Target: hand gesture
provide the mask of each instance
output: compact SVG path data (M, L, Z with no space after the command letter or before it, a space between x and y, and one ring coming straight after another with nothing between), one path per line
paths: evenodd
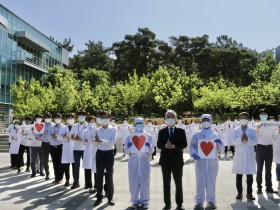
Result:
M196 153L195 153L191 156L195 159L193 160L199 160L200 158L200 156Z
M127 145L128 149L129 148L132 146L132 142L128 142Z
M101 142L101 141L98 136L96 132L95 141L96 142Z
M248 137L244 132L241 137L242 140L247 141L248 141Z
M217 139L213 141L216 143L219 144L223 143L222 142L222 140L221 139Z

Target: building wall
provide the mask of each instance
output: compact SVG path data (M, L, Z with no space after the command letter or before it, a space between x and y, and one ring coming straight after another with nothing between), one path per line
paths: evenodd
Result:
M7 117L1 117L2 116L10 116L12 112L11 109L12 98L10 93L11 85L15 83L20 77L25 80L30 81L32 77L39 80L46 71L47 73L47 66L51 67L55 65L62 66L62 63L68 62L69 56L64 52L65 50L59 45L26 22L0 4L0 112L0 118L5 120ZM16 34L23 34L27 37L20 37ZM40 48L40 46L47 46L44 48ZM27 65L30 64L37 64L35 65ZM18 60L23 62L17 62Z

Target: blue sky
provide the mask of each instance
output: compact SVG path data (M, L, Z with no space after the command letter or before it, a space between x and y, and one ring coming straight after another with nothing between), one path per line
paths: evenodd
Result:
M109 46L114 42L123 40L125 34L136 34L138 27L147 27L156 33L158 39L167 41L170 36L175 36L184 35L192 37L206 34L210 36L210 41L215 41L217 36L224 34L229 36L246 46L259 52L277 47L280 43L280 0L271 0L267 1L263 0L49 0L45 1L35 0L0 0L2 4L23 19L48 36L53 36L57 41L62 41L66 38L70 37L75 46L74 50L72 54L76 54L77 50L85 49L85 43L89 40L98 41L102 41L105 46Z

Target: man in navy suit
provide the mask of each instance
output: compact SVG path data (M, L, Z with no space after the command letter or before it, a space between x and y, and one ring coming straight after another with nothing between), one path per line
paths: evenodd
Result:
M183 129L175 127L177 114L172 110L168 110L165 115L165 122L168 126L159 131L157 147L161 149L161 153L159 163L161 166L163 178L164 194L164 199L165 205L164 210L168 210L171 209L170 189L171 179L171 173L172 173L176 188L176 200L177 206L176 210L182 210L186 209L182 206L183 201L182 179L184 162L183 157L183 149L187 147L187 141L185 133Z

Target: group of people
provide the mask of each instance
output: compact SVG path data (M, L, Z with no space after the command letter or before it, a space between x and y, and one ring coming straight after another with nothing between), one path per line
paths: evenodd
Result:
M50 179L49 162L49 153L52 159L54 172L54 184L61 184L65 173L65 186L70 186L70 164L72 168L74 182L70 188L74 189L80 187L80 172L81 160L85 176L85 189L89 189L89 193L96 193L94 206L100 205L104 197L103 190L108 200L108 204L113 206L114 184L113 180L115 151L118 132L122 142L124 154L129 156L128 169L129 188L132 202L131 208L135 209L139 206L145 209L149 209L150 197L150 159L155 153L156 147L161 149L159 163L162 172L165 210L171 209L171 175L172 173L176 188L175 198L178 210L183 210L183 190L182 181L184 161L183 157L184 151L189 144L190 157L194 159L195 166L196 184L195 209L203 208L205 200L209 208L216 209L216 182L219 166L219 156L221 152L227 152L224 138L229 138L231 149L234 155L232 171L236 176L237 199L243 199L242 175L247 175L247 199L254 200L252 187L253 181L253 174L257 174L258 195L262 193L262 173L264 163L266 172L265 180L267 193L275 193L272 187L271 174L272 160L276 162L277 180L280 188L280 127L275 123L267 121L269 115L265 109L259 111L260 122L256 124L251 124L249 115L246 111L240 113L239 120L231 127L229 121L219 127L212 124L212 116L204 113L200 118L200 123L186 126L173 110L168 110L165 115L165 123L157 130L150 120L146 126L143 118L136 118L131 127L125 118L122 125L116 125L107 111L98 112L96 116L87 116L85 109L80 109L77 113L77 123L75 123L76 116L68 114L63 125L63 116L59 113L54 116L54 123L50 112L44 115L36 114L34 124L30 116L24 117L24 125L16 117L13 122L8 128L10 146L11 164L21 173L23 162L23 157L25 150L27 155L27 172L31 164L31 177L35 177L38 169L41 176L45 176L46 181ZM92 172L94 176L94 185L92 179ZM230 135L226 132L231 128Z

